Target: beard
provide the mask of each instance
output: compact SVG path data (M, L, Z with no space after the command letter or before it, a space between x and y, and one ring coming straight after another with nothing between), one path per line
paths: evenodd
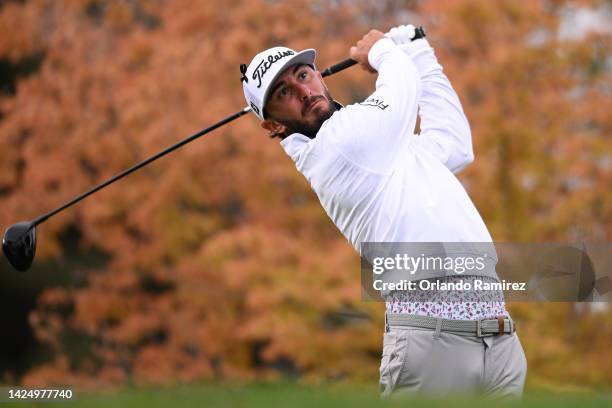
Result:
M306 121L283 119L274 119L288 128L282 137L283 139L288 136L294 133L299 133L304 135L311 139L315 138L323 123L332 116L337 109L329 92L325 89L324 94L325 102L327 106L327 110L320 110L313 121ZM316 99L310 101L310 103L314 103Z

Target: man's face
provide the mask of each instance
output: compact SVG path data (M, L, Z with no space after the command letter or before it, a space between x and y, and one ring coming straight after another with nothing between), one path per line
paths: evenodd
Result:
M276 80L273 84L265 106L267 119L262 122L262 127L283 138L293 133L301 133L311 138L315 137L323 122L329 118L336 109L319 72L314 70L309 65L296 65L287 68Z

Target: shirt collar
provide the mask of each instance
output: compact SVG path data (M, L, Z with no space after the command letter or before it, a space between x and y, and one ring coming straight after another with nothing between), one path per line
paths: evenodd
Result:
M295 161L297 161L301 152L312 139L311 139L304 135L299 133L295 133L288 136L280 142L286 153Z
M297 163L299 156L303 149L307 146L309 142L313 141L315 139L311 139L304 135L299 133L295 133L288 136L280 142L286 153ZM343 108L342 104L335 100L333 100L335 107L339 110Z

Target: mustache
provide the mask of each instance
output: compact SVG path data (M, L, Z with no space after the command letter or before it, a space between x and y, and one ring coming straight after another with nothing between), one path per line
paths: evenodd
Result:
M318 96L314 96L312 97L306 101L302 110L302 116L304 116L309 110L311 106L315 103L320 100L324 100L326 99L324 96L320 95Z

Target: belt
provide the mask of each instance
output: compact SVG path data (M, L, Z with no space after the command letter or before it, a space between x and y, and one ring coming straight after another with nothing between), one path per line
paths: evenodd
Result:
M516 328L512 319L500 316L495 318L491 318L476 320L456 320L417 315L397 313L385 313L385 330L388 331L389 327L393 327L397 326L404 327L412 327L437 330L465 336L470 336L483 337L501 334L511 334L515 332Z

